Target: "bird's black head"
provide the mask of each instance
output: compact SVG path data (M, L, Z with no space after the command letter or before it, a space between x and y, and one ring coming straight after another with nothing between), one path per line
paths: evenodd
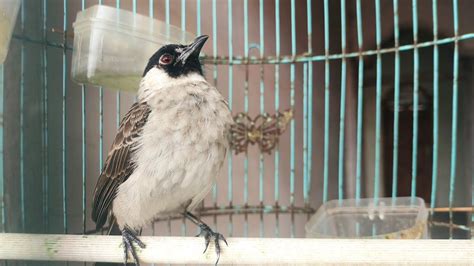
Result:
M143 76L147 74L149 70L155 67L164 71L171 77L175 78L192 73L196 73L203 74L201 64L199 60L199 55L202 48L208 37L207 35L198 36L190 45L171 44L161 47L150 59L144 71Z

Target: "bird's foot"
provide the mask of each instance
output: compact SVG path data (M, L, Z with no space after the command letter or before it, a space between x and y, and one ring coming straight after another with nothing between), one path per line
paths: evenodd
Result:
M122 239L124 247L124 265L127 265L128 257L129 259L129 254L128 252L130 251L136 266L140 266L136 248L133 244L135 243L137 245L141 248L145 248L147 246L137 237L135 232L129 228L125 227L122 231Z
M195 236L204 236L205 242L205 249L203 253L205 253L206 252L211 241L211 239L214 239L215 246L215 250L217 257L217 259L215 265L217 265L219 261L220 258L221 248L219 241L222 240L228 247L228 244L225 238L222 234L213 231L209 226L205 224L203 224L199 225L199 226L201 230L199 234Z

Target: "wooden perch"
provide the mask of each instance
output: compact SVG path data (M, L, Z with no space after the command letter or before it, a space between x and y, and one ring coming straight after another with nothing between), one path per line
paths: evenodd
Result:
M223 251L219 264L334 264L338 265L351 263L364 264L401 264L474 265L474 240L360 240L338 239L238 238L228 238L229 247L224 244ZM122 262L123 254L120 236L80 235L6 234L0 234L0 260L33 260ZM203 238L183 237L168 237L144 236L140 238L146 243L147 248L139 252L140 261L150 263L213 264L216 259L212 242L207 252L203 255L204 243Z

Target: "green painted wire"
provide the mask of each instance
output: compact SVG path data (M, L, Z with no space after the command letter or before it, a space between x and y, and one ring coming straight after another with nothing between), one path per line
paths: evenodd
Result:
M438 156L439 148L438 150L439 138L439 73L439 49L436 43L433 47L433 146L432 179L430 206L433 209L436 205L437 183L438 175ZM433 39L435 42L438 38L438 29L437 0L433 0L432 3L433 30Z
M458 116L458 89L459 67L459 41L455 40L454 44L453 69L453 88L452 111L452 121L451 144L451 159L449 197L449 207L452 208L454 204L456 173L457 138ZM455 37L459 35L458 0L453 0L453 15L454 33ZM451 211L449 212L450 220L451 222L453 219L453 215Z
M274 196L275 206L279 204L279 197L280 167L280 155L279 146L277 143L274 153ZM275 0L275 51L277 59L280 55L280 0ZM280 89L279 85L280 79L280 65L275 63L275 79L274 83L275 89L275 112L279 112L280 98ZM280 234L279 229L279 219L278 214L276 214L275 229L275 236L279 237Z
M67 64L68 66L67 57L67 49L66 51L67 43L67 39L64 35L63 41L62 64L62 196L63 218L63 225L64 233L68 233L68 217L67 186L68 182L67 177L67 144L66 140L67 136L67 109L66 105L67 95L67 81L68 73ZM67 30L67 24L68 18L67 13L68 7L68 0L63 0L63 33L66 34Z
M1 229L4 234L6 231L6 216L5 195L5 186L4 163L4 139L3 141L4 133L4 123L3 119L0 123L0 181L0 203L1 225ZM3 118L4 112L4 91L5 87L4 80L4 66L2 63L0 66L0 114Z
M399 126L399 110L400 88L400 53L398 49L395 52L395 57L394 90L394 113L393 144L392 179L392 198L395 199L397 195L398 189L398 160ZM394 0L393 2L394 16L394 37L395 47L399 47L399 29L398 0Z
M379 195L380 185L380 174L381 140L381 130L382 96L382 65L381 54L377 54L376 67L376 72L377 76L376 81L376 121L375 144L375 155L374 178L374 196L373 194L375 204L377 204ZM381 46L381 25L380 0L375 0L376 18L376 41L378 50Z
M358 94L357 121L356 154L356 186L355 197L358 201L361 197L361 190L362 168L362 149L363 127L363 101L364 89L363 84L364 78L364 60L361 55L358 60ZM358 48L360 52L363 48L363 43L362 20L362 15L361 0L357 0L356 6L357 28L357 36Z
M259 22L260 56L262 59L264 56L264 0L259 0ZM264 163L264 156L262 152L260 152L259 157L259 196L260 204L263 204L264 200L264 170L265 172ZM264 100L265 96L264 73L264 67L263 63L260 67L260 114L264 114L265 110L265 104ZM260 216L260 237L263 237L264 231L264 227L263 216Z
M325 82L324 89L325 93L324 108L324 149L323 153L324 158L323 175L323 202L326 202L328 199L328 193L329 171L329 129L330 131L329 122L329 118L330 106L329 108L330 100L330 76L329 51L329 5L328 0L324 0L324 39L325 61Z
M216 0L212 0L212 37L213 57L217 57L217 5ZM213 188L212 189L212 199L214 206L217 206L217 199L218 191L217 184L214 184ZM217 64L213 64L213 84L216 88L217 86L217 78L218 74L217 69ZM217 220L215 215L214 217L214 226L215 228L217 224Z
M233 40L232 5L232 0L228 0L228 48L229 58L232 58L233 54ZM232 153L229 153L228 158L228 202L231 207L233 203L233 158ZM233 68L232 61L230 61L228 67L228 99L229 107L232 111L233 107ZM229 221L229 227L228 225L229 234L232 235L233 233L233 226L232 217L230 214Z
M24 43L22 40L21 45L21 53L20 64L21 62L20 70L21 74L20 81L20 159L20 204L21 202L20 211L20 216L21 228L22 232L25 232L26 221L25 204L25 187L24 164L24 113L25 83L25 50ZM22 0L21 7L21 29L22 35L24 35L25 13L25 2L26 1Z
M312 129L313 101L313 62L308 62L308 117L308 126L307 130L308 134L307 145L307 169L306 188L304 194L305 204L309 205L310 201L310 197L312 173ZM307 0L307 25L308 47L308 54L313 54L312 45L312 9L311 0Z
M86 190L87 184L86 180L87 168L87 160L86 151L87 153L86 144L86 87L83 83L81 86L81 162L82 184L82 229L83 235L86 231ZM81 0L81 10L85 10L85 0ZM46 35L46 22L44 31Z
M249 52L249 43L248 38L249 40L248 34L249 30L248 27L248 0L244 0L244 56L248 58ZM249 152L245 151L244 166L244 187L243 196L245 205L248 205L248 194L249 186L248 188L249 172L249 158L248 153ZM245 67L244 98L244 112L248 114L249 108L249 68L247 64ZM246 237L248 236L249 226L248 219L248 215L244 215L244 236Z
M43 134L42 139L43 170L42 184L43 188L43 220L44 232L48 232L49 222L49 164L49 157L48 159L49 151L49 143L48 138L49 134L48 119L48 79L47 70L48 66L47 53L47 43L46 45L47 37L47 1L43 0L42 3L42 24L42 36L43 40L42 61L43 74L42 87L42 130Z
M347 63L345 58L343 58L341 64L341 86L340 111L339 134L339 149L338 172L338 199L341 200L344 198L344 141L345 136L344 132L345 128L345 118L346 96L346 83ZM341 4L341 47L343 55L346 51L346 22L345 17L346 13L345 9L345 0L341 0L340 4Z
M295 136L296 130L295 119L292 119L290 123L290 205L294 207L295 199ZM295 0L291 0L291 50L292 56L296 56L296 15ZM293 111L295 109L295 85L296 73L295 64L290 64L290 105ZM295 236L295 227L293 221L290 226L290 236L293 237ZM294 217L292 213L292 218Z
M412 165L411 194L412 201L414 201L416 194L417 167L418 141L418 124L419 113L418 109L419 97L419 49L415 46L413 52L414 67L413 80L413 118L412 151ZM418 42L418 21L417 0L412 0L412 6L413 28L413 39L415 44Z

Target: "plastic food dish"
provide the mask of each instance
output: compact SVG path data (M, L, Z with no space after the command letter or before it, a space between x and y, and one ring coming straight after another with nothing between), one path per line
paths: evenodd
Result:
M9 46L17 16L20 5L20 0L2 0L0 3L0 64L3 64L5 60L8 53Z
M193 34L183 31L179 28L154 19L127 11L101 5L96 5L78 13L73 25L74 31L74 42L72 64L72 76L75 81L82 84L91 84L113 89L129 91L136 91L144 69L151 55L157 51L161 46L171 43L190 43L195 38Z
M306 233L306 237L311 238L366 238L389 239L416 239L427 238L427 227L428 211L422 198L399 197L399 198L358 199L336 200L329 201L322 205L305 226Z

